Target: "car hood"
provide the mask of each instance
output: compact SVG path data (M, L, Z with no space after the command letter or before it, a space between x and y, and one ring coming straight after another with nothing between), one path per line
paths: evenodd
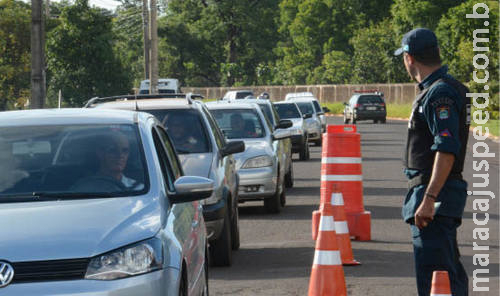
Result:
M273 156L273 149L267 141L263 140L244 140L245 144L245 150L246 151L234 154L233 155L236 161L236 169L240 169L240 168L246 160L257 156L266 155Z
M210 173L212 162L213 157L212 153L192 153L190 154L180 154L179 157L185 175L192 176L198 176L208 178Z
M153 199L149 196L136 197L110 198L39 202L29 202L2 204L0 211L0 225L4 225L0 231L0 258L12 262L83 258L95 256L122 246L152 237L158 232L161 226L161 214L158 198Z

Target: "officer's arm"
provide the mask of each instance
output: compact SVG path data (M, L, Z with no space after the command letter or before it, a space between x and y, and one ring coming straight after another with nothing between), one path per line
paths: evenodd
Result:
M426 197L430 197L433 203L432 197L437 197L447 179L450 172L453 166L455 159L455 155L452 153L442 152L438 151L435 156L433 168L431 178L426 191Z

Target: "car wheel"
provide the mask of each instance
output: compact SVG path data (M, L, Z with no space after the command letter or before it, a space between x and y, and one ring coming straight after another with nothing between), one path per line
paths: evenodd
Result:
M373 121L374 125L375 124L379 122L379 120L375 119Z
M282 190L282 192L280 196L280 203L281 207L285 207L286 203L286 194L285 190Z
M290 169L289 170L285 176L285 187L288 188L292 188L294 184L293 166L292 162L290 165Z
M384 119L381 119L381 123L384 124L386 123L386 118L382 118Z
M303 144L303 145L300 150L300 160L307 160L309 158L308 155L308 148L309 150L308 143L308 139L306 138Z
M351 113L351 120L352 124L356 124L356 120L353 113Z
M231 237L232 239L231 244L232 250L238 250L240 247L240 240L239 221L239 212L237 207L233 216L232 222L231 233Z
M310 149L308 144L306 144L306 159L304 160L309 160L310 158Z
M322 136L320 136L320 139L319 139L314 142L316 146L322 146Z
M348 124L349 122L349 118L347 118L345 111L343 114L343 118L344 124Z
M231 225L229 216L229 212L230 211L226 210L222 232L218 238L214 240L210 247L210 251L211 261L214 266L231 266L232 262L232 253L231 230Z
M282 192L284 192L284 190L278 183L277 185L275 194L272 197L264 199L264 207L267 213L279 213L281 209L281 195L280 188L282 188ZM279 183L280 178L279 175L277 179Z

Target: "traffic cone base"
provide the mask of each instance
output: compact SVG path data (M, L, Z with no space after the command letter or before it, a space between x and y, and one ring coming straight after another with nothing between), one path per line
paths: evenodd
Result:
M365 211L361 213L346 213L347 217L348 226L351 238L353 236L355 240L364 241L371 241L371 212Z
M317 265L313 267L311 272L311 280L309 286L309 296L323 296L327 295L338 296L344 296L348 294L345 287L345 276L341 265L335 266Z

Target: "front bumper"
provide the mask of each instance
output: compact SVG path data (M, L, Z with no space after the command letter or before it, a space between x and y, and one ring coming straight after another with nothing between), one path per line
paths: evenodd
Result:
M167 268L142 275L122 279L106 281L96 280L51 281L47 282L41 282L21 283L11 284L0 289L0 295L45 296L128 296L144 295L161 296L168 295L170 296L179 295L178 289L180 276L179 270L175 268Z
M249 200L261 200L274 195L276 191L277 185L277 174L276 169L272 166L268 167L245 169L240 169L238 171L240 179L238 191L239 201L241 202Z
M321 130L321 128L317 128L319 129L309 130L308 131L308 138L309 142L321 139L322 135Z
M224 222L224 216L227 208L226 206L226 202L223 198L220 201L214 204L210 205L203 205L203 214L207 231L207 238L211 241L219 237L222 231Z

